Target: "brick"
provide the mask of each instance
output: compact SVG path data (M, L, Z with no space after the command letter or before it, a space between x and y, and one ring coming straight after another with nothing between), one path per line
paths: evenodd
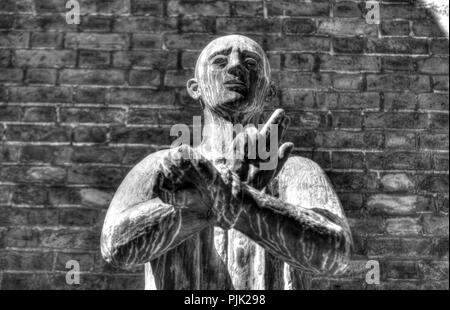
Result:
M108 190L101 190L93 188L86 188L80 190L81 199L84 206L95 207L101 207L103 208L108 207L112 199L114 194L112 191Z
M290 35L286 35L282 37L278 36L268 36L266 42L268 51L286 51L309 52L324 52L330 50L330 42L329 38L321 37Z
M60 48L62 47L64 34L63 33L55 32L32 32L31 34L30 43L32 48Z
M367 74L367 88L369 91L373 91L377 90L382 91L398 91L411 90L417 92L425 92L430 90L430 80L428 76L422 75L415 75L393 74L379 74L381 75Z
M113 29L116 32L134 33L143 32L147 33L150 32L154 33L163 32L172 32L177 31L177 18L167 17L162 17L146 16L144 17L120 17L114 20L114 24Z
M364 165L364 157L362 153L356 152L333 152L332 155L332 162L333 168L340 169L362 169Z
M57 77L57 73L56 69L38 69L32 68L34 69L29 69L25 72L27 72L26 78L26 82L30 84L55 84L56 82Z
M441 154L437 153L439 154L434 154L433 158L434 168L435 169L439 171L448 171L449 169L449 154Z
M332 115L332 127L341 129L342 128L361 128L362 121L362 117L360 113L358 112L333 112Z
M422 232L422 227L420 224L420 220L415 218L391 218L386 220L386 230L389 235L420 235Z
M66 187L61 187L57 186L59 187L53 187L49 188L49 204L53 206L58 206L77 205L81 204L81 199L80 190L76 188Z
M360 93L356 93L339 93L338 100L338 109L373 109L379 107L380 98L378 93L368 93L370 92L364 93L365 92Z
M0 47L7 48L27 48L29 44L29 33L15 32L10 32L0 31Z
M129 52L118 52L114 54L113 62L115 67L123 67L127 68L131 67L136 68L136 67L149 68L157 70L162 69L172 69L176 68L177 62L177 54L172 52L162 51L142 52L144 51L131 51Z
M64 229L65 230L42 230L40 238L41 242L41 246L45 248L64 249L91 250L95 248L98 244L99 236L95 233L89 231L85 231Z
M10 94L10 102L41 102L52 103L71 102L71 89L66 87L33 87L21 86L19 87L13 87L9 88Z
M72 51L64 50L16 50L13 59L13 64L17 66L42 67L60 68L63 67L74 67L76 60L76 53Z
M440 244L440 240L431 240L427 238L411 238L400 236L396 237L392 237L372 238L368 244L368 255L376 255L388 257L403 258L409 258L426 257L437 250L442 251L442 245Z
M233 34L237 32L244 33L253 33L257 28L257 32L270 33L279 33L281 30L281 23L279 19L267 18L269 19L252 18L247 17L243 18L217 18L216 20L217 24L216 28L217 28L218 33L228 33ZM283 28L286 32L286 23L284 23Z
M32 31L40 31L47 32L45 31L64 32L77 31L77 25L73 24L68 24L65 17L65 14L36 14L38 15L30 14L24 15L16 15L15 22L15 29L25 31L23 30Z
M316 30L316 23L311 19L284 19L283 22L283 28L282 28L284 33L289 33L310 34L315 32ZM275 28L273 32L278 32Z
M83 126L78 126L73 129L73 141L76 142L84 142L101 143L105 143L107 139L108 128L103 127Z
M283 102L283 106L295 109L316 109L320 110L321 108L316 102L314 94L312 91L304 91L292 89L283 89L282 92ZM325 106L324 109L328 109Z
M26 125L9 125L6 132L6 138L10 141L31 141L35 142L39 141L58 142L66 142L70 140L70 128L62 127L48 126Z
M181 71L182 70L174 71L171 70L166 72L164 80L164 85L170 87L185 87L186 83L187 80L194 77L194 72L189 70L185 70Z
M424 94L419 94L418 97L419 107L420 109L429 110L435 110L448 111L449 109L449 94L447 93L426 93Z
M9 250L7 251L1 251L0 258L0 266L5 270L51 270L53 263L53 252L41 252L19 251L13 251Z
M164 43L166 47L170 50L175 49L180 49L199 50L203 49L207 44L207 43L213 40L218 37L213 35L207 34L168 34L164 36Z
M360 20L346 19L331 19L329 20L320 20L318 24L317 33L330 35L351 36L356 36L360 35L369 36L377 36L377 27L373 24L369 24L364 21Z
M432 39L430 45L430 49L432 54L437 55L447 55L448 57L449 44L449 40L447 39Z
M407 71L411 72L416 71L417 64L416 62L416 58L410 57L396 57L389 56L385 57L382 57L381 62L382 60L382 67L383 71Z
M0 15L0 30L9 30L13 28L14 20L14 16L12 15Z
M65 226L71 226L71 227L75 226L80 227L85 226L90 227L96 224L98 220L98 211L96 210L76 208L77 209L69 209L65 208L59 211L59 224Z
M428 214L427 214L423 216L422 220L424 232L424 234L434 236L444 236L448 235L449 227L449 220L448 216L436 216Z
M418 184L418 189L421 190L431 192L435 192L448 193L449 191L449 175L447 174L432 174L428 175L419 175L417 180Z
M170 0L167 5L168 15L176 15L180 14L187 15L217 16L227 16L230 14L229 7L228 3L223 1L205 2L197 2L174 0Z
M427 41L422 39L402 38L368 38L367 45L367 52L372 53L397 54L428 54L428 48Z
M103 103L105 102L106 94L106 88L99 87L81 86L76 88L74 92L74 101L84 103Z
M419 268L417 262L411 261L394 261L388 260L390 261L382 261L380 264L380 270L385 270L385 272L381 275L381 279L419 279Z
M410 176L404 173L397 173L393 174L384 174L380 181L383 189L386 191L395 192L399 192L410 191L414 189L414 183Z
M0 148L0 161L3 162L16 162L19 160L20 152L20 147L16 146L1 145Z
M163 43L163 39L161 35L159 34L134 34L132 37L132 49L135 50L160 50L162 47Z
M56 120L56 112L54 108L52 107L28 107L30 108L25 108L23 111L22 121L27 122L55 122Z
M164 11L164 6L162 1L158 1L138 0L132 0L131 3L131 14L135 16L139 15L162 16Z
M11 59L11 52L8 50L0 50L0 67L8 67L10 65Z
M363 17L363 8L362 3L355 2L351 1L341 1L336 3L333 7L333 16L336 17Z
M111 136L111 142L118 143L136 143L155 144L170 145L170 141L174 138L170 137L169 130L164 128L135 128L117 127L112 129Z
M153 86L158 87L161 83L161 79L160 74L158 71L154 70L131 70L129 74L129 81L130 85L145 86Z
M437 74L448 74L449 72L449 59L447 58L441 58L439 58L435 57L427 59L418 61L418 71L422 73Z
M18 247L36 247L40 245L39 240L39 232L37 229L27 228L11 228L6 231L5 239L5 243L7 246Z
M434 261L436 262L428 261L423 261L418 263L419 271L422 279L426 281L433 281L440 280L444 281L448 279L449 275L449 263L445 261Z
M404 19L411 20L419 19L418 20L424 19L430 17L429 14L425 8L419 8L413 5L406 4L402 3L400 4L380 4L380 14L381 18L386 19L394 19L400 16Z
M65 69L60 72L60 82L63 84L73 84L77 85L81 84L83 85L87 84L90 85L120 85L124 83L125 79L125 75L123 71L115 70L93 70L83 69L85 70L77 69Z
M372 214L395 215L403 215L414 214L418 210L425 209L428 202L426 198L420 196L412 195L404 195L382 194L376 194L369 197L366 203L366 207L368 211ZM386 180L383 181L386 183Z
M325 2L298 2L280 1L278 2L268 2L267 4L268 14L271 16L317 16L328 17L330 10L330 4Z
M0 108L0 121L17 121L20 119L21 111L20 107L16 106L1 105Z
M411 30L410 27L409 21L403 20L388 20L386 21L382 20L380 26L380 31L382 35L391 36L407 36L409 35Z
M167 107L173 104L175 99L175 94L170 91L159 91L151 89L147 89L119 88L113 88L109 94L107 99L109 103L114 104L139 104L144 105L149 107L158 105Z
M381 68L380 58L374 57L361 56L353 55L355 56L325 55L321 55L320 58L319 65L321 70L346 71L373 71L378 72Z
M60 117L62 122L71 123L106 123L119 124L124 123L125 119L125 111L121 109L116 109L110 108L106 109L80 108L62 108L60 112Z
M47 191L44 187L33 185L26 185L28 186L20 185L22 186L17 186L13 188L12 195L12 202L16 204L42 205L46 204L48 200L48 196ZM41 213L44 214L44 212Z
M397 93L384 93L384 111L401 110L415 110L417 106L417 95L413 93L407 92Z
M65 40L65 47L72 49L83 49L106 50L110 50L114 51L119 50L126 50L129 45L129 39L127 35L123 34L118 34L114 33L110 34L80 33L67 33Z
M100 166L72 166L68 169L68 173L67 182L70 184L89 184L101 186L114 186L119 184L124 176L123 170L121 168Z
M432 79L432 88L435 90L449 90L449 77L447 76L433 76Z
M431 169L431 159L429 154L423 153L408 152L396 152L374 153L367 153L366 156L369 168L374 169L396 169L415 170L413 169L422 170L427 170Z
M353 53L358 54L363 53L365 44L365 39L360 37L334 37L332 40L333 50L338 53Z
M90 146L88 147L78 147L74 148L71 154L70 160L75 163L105 163L120 164L123 156L123 149L119 148L103 147L98 147Z
M59 167L32 167L26 171L26 178L31 181L35 182L46 183L56 183L63 182L66 177L66 169Z
M440 113L430 113L430 129L448 129L449 127L449 116L448 114Z
M19 69L15 69L3 68L0 71L0 83L15 83L20 82L23 78L23 71Z
M415 149L416 145L416 135L413 133L401 133L394 132L390 133L386 133L385 138L385 147L391 149Z
M363 88L365 84L365 80L364 75L356 74L334 74L333 77L333 86L335 89L344 90L363 90Z
M71 149L65 146L29 145L25 145L21 147L20 158L21 163L31 163L40 164L44 163L51 164L49 163L59 164L63 164L68 162L70 157Z
M419 113L387 113L367 112L364 122L365 127L370 128L409 128L414 129L423 128L427 128L428 124L428 115Z
M356 172L339 172L333 171L327 173L335 189L339 191L340 190L353 191L358 191L362 189L372 189L376 188L376 182L375 180L376 176L372 174L368 173Z
M92 16L88 15L84 15L86 16L81 16L81 20L79 25L79 29L83 32L108 32L112 29L113 18L109 16L104 16L94 15Z
M339 198L343 207L345 211L352 210L360 210L363 204L363 198L361 194L357 193L339 193Z
M80 51L79 54L79 66L83 68L100 68L109 66L111 61L110 58L110 53L101 51L87 50L89 51Z
M413 22L412 29L413 33L417 36L422 37L443 37L445 36L444 32L440 29L439 24L434 20L418 20Z
M365 133L361 132L339 131L335 131L331 132L326 132L322 134L323 142L321 143L324 147L341 148L380 148L382 145L382 135L379 133Z
M331 88L331 78L329 74L305 74L297 72L289 71L281 72L281 83L282 87L289 87L301 89L321 89L325 90Z
M235 1L230 4L230 8L231 16L241 16L262 17L263 15L263 3L260 1L255 2L241 1Z

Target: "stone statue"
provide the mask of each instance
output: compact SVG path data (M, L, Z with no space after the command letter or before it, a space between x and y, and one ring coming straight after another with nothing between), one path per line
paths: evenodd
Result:
M145 264L146 289L308 289L312 275L334 275L344 270L348 264L352 242L351 234L341 205L327 177L319 166L311 160L296 156L289 156L293 148L293 143L278 144L275 148L276 165L270 169L261 169L261 164L267 163L267 159L249 157L246 151L251 143L262 144L270 134L281 141L289 121L282 109L276 110L263 127L257 128L265 103L274 93L268 59L260 46L248 37L232 35L216 39L208 44L199 57L195 69L195 77L187 82L187 88L191 97L199 101L203 109L203 135L201 143L194 147L184 145L150 154L133 168L125 178L115 194L106 216L101 237L101 250L105 261L122 266ZM245 126L243 131L235 135L231 132L235 123ZM246 156L227 156L239 146Z

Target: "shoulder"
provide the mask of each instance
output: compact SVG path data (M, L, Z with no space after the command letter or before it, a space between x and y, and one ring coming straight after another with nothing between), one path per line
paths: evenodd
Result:
M307 208L320 208L331 209L336 213L340 213L340 204L329 180L322 168L315 162L310 159L298 156L291 156L288 160L281 171L278 177L278 189L281 197L284 201L294 204L300 204Z
M123 206L133 205L149 199L153 193L153 189L157 181L158 171L162 160L169 154L169 150L163 150L149 154L144 158L131 169L122 181L115 194L110 206L118 205Z
M280 172L279 179L285 179L287 178L291 180L293 179L303 179L307 177L322 177L326 178L325 172L323 170L317 163L310 159L304 157L298 156L291 156L287 161Z

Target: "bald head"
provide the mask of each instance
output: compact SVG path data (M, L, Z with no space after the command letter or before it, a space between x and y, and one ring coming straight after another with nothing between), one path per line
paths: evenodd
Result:
M195 78L188 81L187 87L191 96L202 101L207 109L226 117L238 114L255 114L261 112L264 106L264 101L271 91L270 70L268 59L260 45L248 37L237 35L231 35L218 38L209 43L201 53L197 61L195 71Z

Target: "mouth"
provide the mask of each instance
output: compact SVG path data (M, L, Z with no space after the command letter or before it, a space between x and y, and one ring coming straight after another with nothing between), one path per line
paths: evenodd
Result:
M231 81L227 81L223 84L229 89L235 91L242 94L247 92L247 85L243 82L239 80L229 80Z

